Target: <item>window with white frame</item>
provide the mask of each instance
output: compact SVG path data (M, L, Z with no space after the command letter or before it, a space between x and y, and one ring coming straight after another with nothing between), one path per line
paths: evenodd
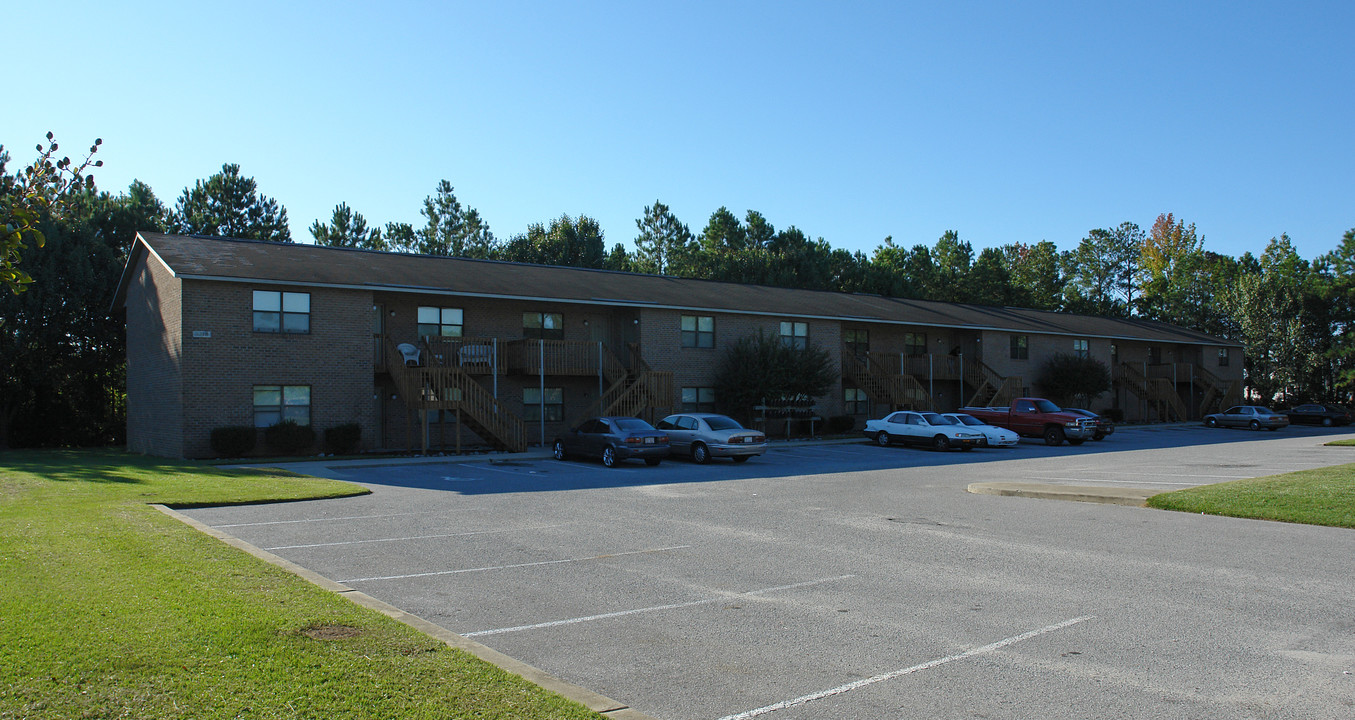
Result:
M715 392L713 387L682 387L681 392L682 405L680 409L684 412L715 412Z
M523 420L527 422L538 422L543 420L547 422L563 422L564 416L563 388L550 388L528 387L523 389Z
M1089 341L1086 339L1073 339L1073 353L1077 358L1089 358Z
M463 337L464 319L463 310L459 308L446 308L427 306L420 306L417 311L418 337Z
M255 385L253 389L253 403L254 427L265 428L290 419L301 425L310 425L311 405L311 387L306 385Z
M864 390L859 388L844 388L844 398L845 412L850 415L859 415L868 413L868 399Z
M808 326L807 322L784 321L780 323L780 336L782 344L788 347L796 349L807 349L808 345Z
M254 290L253 295L253 328L255 332L305 334L310 333L310 293Z
M681 336L681 347L688 348L714 348L714 318L710 316L700 316L682 315L680 320Z

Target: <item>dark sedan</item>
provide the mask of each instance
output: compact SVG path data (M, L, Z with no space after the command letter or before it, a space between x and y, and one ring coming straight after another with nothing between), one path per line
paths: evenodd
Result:
M1310 403L1293 407L1285 413L1292 424L1313 424L1328 427L1336 425L1349 425L1352 421L1351 411L1342 406L1330 404Z
M604 466L611 468L621 461L634 458L643 459L647 465L658 465L670 452L668 436L644 421L633 417L596 417L588 420L556 439L553 446L554 457L558 460L564 460L573 455L600 458Z
M1092 439L1098 441L1102 440L1107 436L1114 433L1115 429L1114 422L1107 417L1085 409L1080 409L1062 408L1063 412L1076 414L1090 419L1095 422L1095 428Z

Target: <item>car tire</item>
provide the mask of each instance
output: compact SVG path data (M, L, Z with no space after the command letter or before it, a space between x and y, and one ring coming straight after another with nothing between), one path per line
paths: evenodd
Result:
M601 460L603 465L608 468L612 468L616 466L617 460L615 450L612 446L607 446L603 451Z
M568 455L562 440L558 440L554 443L553 450L553 455L555 459L561 461L566 460Z
M1210 428L1214 428L1218 426L1217 418L1210 417L1205 419L1205 425Z
M691 457L694 462L698 464L705 464L709 462L710 456L707 446L703 443L698 442L692 444L691 453Z
M944 435L938 435L933 438L933 446L937 451L946 452L950 450L951 446L949 441Z
M648 466L658 466L662 460L660 458L646 458L644 463Z
M1323 418L1321 423L1323 427L1331 427L1334 423L1332 418Z
M741 463L745 462L749 460L751 456L745 456L735 456L731 459L736 463Z
M881 431L875 435L875 441L878 446L885 447L889 445L891 441L889 433L885 431Z
M1043 438L1047 446L1056 447L1062 445L1065 439L1065 434L1061 427L1048 427L1043 434Z
M1254 431L1260 429L1260 423L1256 420L1252 420L1249 424L1249 429Z

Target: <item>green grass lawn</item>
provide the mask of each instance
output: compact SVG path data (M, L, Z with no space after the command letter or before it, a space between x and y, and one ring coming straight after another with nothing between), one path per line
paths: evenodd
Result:
M200 533L150 507L150 502L174 505L252 502L349 496L366 492L358 486L330 480L222 469L106 451L13 451L0 454L0 718L597 718L601 716L526 681Z
M1188 512L1351 528L1355 528L1355 464L1296 472L1275 476L1208 485L1153 496L1147 501L1148 507Z

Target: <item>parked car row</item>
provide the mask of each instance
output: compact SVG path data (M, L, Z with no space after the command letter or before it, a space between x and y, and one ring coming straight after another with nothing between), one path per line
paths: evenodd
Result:
M738 464L767 451L767 440L764 433L743 427L736 421L726 416L712 413L681 413L668 416L653 426L643 420L632 417L598 417L587 420L568 432L556 438L553 445L553 456L560 461L572 456L599 458L609 469L625 459L640 459L653 467L669 456L688 457L698 464L705 464L713 458L729 458Z
M1352 414L1350 410L1340 405L1319 403L1309 403L1296 406L1282 413L1263 406L1241 405L1232 407L1220 413L1209 414L1204 417L1204 424L1209 427L1243 427L1253 430L1264 428L1272 431L1293 424L1310 424L1328 427L1352 424Z

